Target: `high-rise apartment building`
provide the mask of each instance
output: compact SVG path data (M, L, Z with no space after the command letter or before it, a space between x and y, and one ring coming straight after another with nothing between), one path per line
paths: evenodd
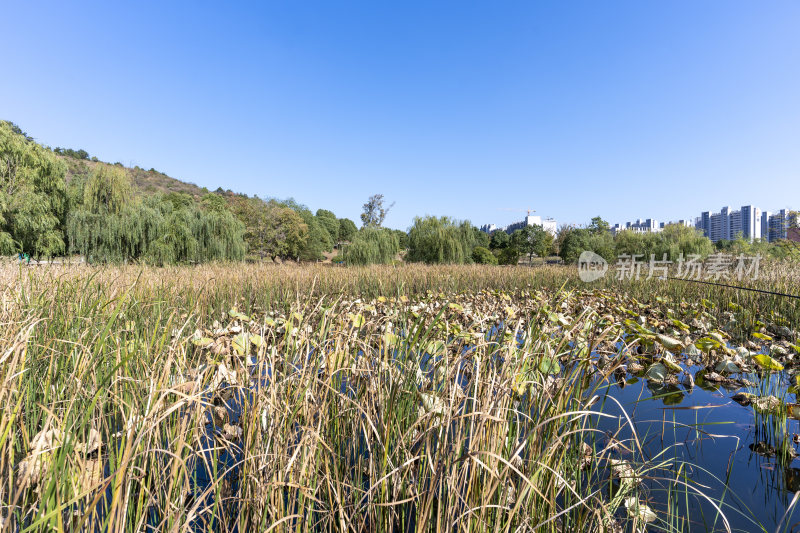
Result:
M740 236L749 241L759 238L765 238L769 227L769 212L762 213L760 209L751 205L745 205L738 210L732 211L729 206L723 207L719 213L703 212L698 219L695 227L702 231L713 243L722 240L734 240Z
M773 214L769 211L763 211L761 214L760 227L761 225L761 239L769 242L769 219Z
M760 219L761 213L760 209L751 205L742 206L740 211L741 223L741 230L743 238L751 242L761 237L761 221Z
M699 223L699 227L703 232L704 236L710 238L711 234L711 211L706 211L701 213Z

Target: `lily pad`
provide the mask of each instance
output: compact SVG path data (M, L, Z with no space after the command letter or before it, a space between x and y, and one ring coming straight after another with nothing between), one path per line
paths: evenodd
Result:
M782 346L775 344L774 344L770 346L770 355L775 356L783 356L788 355L788 351Z
M667 368L667 370L673 373L678 373L682 371L682 367L675 362L671 355L667 353L667 356L662 358L660 362Z
M447 404L439 397L431 393L421 393L422 406L425 412L443 416L447 411Z
M716 339L709 337L704 337L695 341L694 345L701 351L706 353L713 349L718 349L721 345Z
M719 373L737 373L741 371L738 365L732 361L727 359L719 362L715 367L715 371Z
M642 504L636 496L625 498L624 504L629 516L645 523L654 521L657 517L656 513L648 506L644 504Z
M776 413L780 410L781 402L776 396L765 396L763 397L756 397L751 400L752 405L756 411L766 414Z
M783 365L773 358L768 355L764 354L758 354L753 356L753 360L760 366L765 369L769 370L780 371L784 369Z
M206 348L213 344L213 339L206 337L200 337L202 338L198 338L192 339L192 344L198 347L202 348Z
M556 358L548 357L543 357L539 363L538 367L541 372L547 374L559 374L561 371L561 366Z
M700 356L701 352L695 344L689 344L685 352L687 356L691 357L695 357Z
M674 326L679 328L680 329L688 332L690 329L689 325L686 324L680 320L676 319L677 318L673 318L669 320Z
M667 377L668 373L666 366L660 363L653 363L647 370L645 374L646 378L651 380L662 381Z
M361 328L364 324L365 320L362 314L348 314L348 317L354 328Z
M608 459L611 466L612 475L618 479L623 489L632 489L640 481L633 467L628 461L620 459Z
M656 337L657 342L662 345L666 349L672 352L680 352L683 348L681 341L663 334L658 334Z
M249 336L247 333L240 333L233 338L231 344L232 348L236 354L241 356L247 354L249 350L251 344Z
M228 311L228 313L231 318L244 322L248 322L250 321L250 317L238 311L234 308Z
M757 396L751 393L743 392L738 392L731 397L732 400L738 403L743 406L747 406L751 404L751 403Z

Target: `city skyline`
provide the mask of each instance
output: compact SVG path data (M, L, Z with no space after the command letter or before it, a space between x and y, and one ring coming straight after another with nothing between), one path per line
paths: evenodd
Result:
M798 212L789 208L779 210L775 212L763 210L756 206L749 204L741 206L737 209L732 209L730 205L722 206L718 212L709 210L701 212L700 216L687 219L670 220L669 222L660 222L655 218L638 219L624 223L616 223L611 226L612 233L628 230L638 232L659 232L667 225L680 224L698 229L713 242L717 242L721 240L734 240L739 236L751 242L757 238L771 242L781 239L786 239L790 228L798 226Z

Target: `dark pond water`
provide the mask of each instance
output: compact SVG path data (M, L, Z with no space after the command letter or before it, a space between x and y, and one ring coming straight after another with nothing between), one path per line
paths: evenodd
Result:
M729 389L707 382L692 388L656 386L629 374L623 382L606 384L600 392L600 400L592 409L608 414L623 415L619 403L631 419L645 458L654 462L672 460L674 473L683 463L688 483L721 506L733 531L800 531L800 506L796 506L785 516L796 491L800 491L800 460L776 452L781 449L797 449L791 438L800 431L800 422L793 419L761 414L730 399L738 391L775 395L782 399L788 385L788 377L782 373L759 377L754 374L739 374L757 384L757 389L744 388ZM680 486L677 495L668 493L669 482L645 479L643 485L648 504L656 511L665 511L669 500L678 500L678 515L687 515L689 531L724 531L725 527L712 504ZM628 421L599 418L599 427L611 435ZM633 433L628 425L615 437L629 446ZM686 369L695 376L702 368L695 366ZM787 394L785 401L794 402L794 394ZM634 464L641 459L631 455Z

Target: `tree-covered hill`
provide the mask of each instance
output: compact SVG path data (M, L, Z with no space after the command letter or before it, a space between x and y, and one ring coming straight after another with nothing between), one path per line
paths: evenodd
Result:
M209 191L192 183L185 182L167 175L154 169L146 170L137 166L132 168L125 167L120 163L113 164L89 159L81 159L67 155L57 155L67 166L65 178L68 184L74 177L81 177L86 178L94 171L97 166L115 166L124 169L129 175L136 190L145 194L161 193L165 194L170 192L188 194L196 198L200 198Z
M339 242L352 240L357 230L352 220L338 218L329 210L321 209L313 214L307 207L292 200L266 200L220 189L213 192L168 176L154 169L126 168L122 164L102 162L85 150L42 146L13 123L0 120L0 255L27 253L36 258L78 254L90 262L136 261L157 264L202 262L212 260L241 260L247 255L264 259L319 260Z

